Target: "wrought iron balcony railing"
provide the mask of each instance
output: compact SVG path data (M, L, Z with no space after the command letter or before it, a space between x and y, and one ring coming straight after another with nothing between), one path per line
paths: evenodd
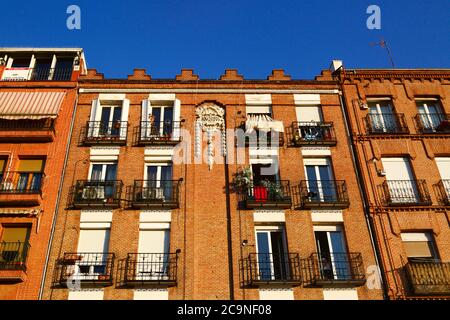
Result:
M128 122L124 121L105 122L101 121L89 121L83 129L81 138L83 143L88 145L97 144L126 144L128 129Z
M387 180L382 185L382 190L384 197L384 201L386 205L393 206L410 206L408 205L418 206L431 205L432 203L430 194L425 180Z
M345 208L349 206L350 204L346 182L345 181L331 180L308 180L310 181L302 180L298 186L294 187L294 206L298 209L309 209L323 207Z
M392 113L383 113L379 114L368 114L366 117L366 121L367 127L369 134L408 134L409 132L408 126L407 126L404 114Z
M241 260L241 274L244 287L246 286L272 285L277 286L300 286L302 282L301 276L300 261L299 254L295 253L284 254L252 253L248 257Z
M115 256L114 253L65 253L62 259L59 259L58 264L58 269L59 273L58 284L61 286L68 286L79 281L82 286L108 286L113 284L113 273Z
M129 253L126 260L124 280L126 285L153 286L153 285L162 286L175 286L177 282L177 269L178 253Z
M325 254L315 253L308 258L302 260L303 279L305 286L318 287L350 287L361 286L365 284L366 280L365 272L361 253L329 253Z
M422 113L416 115L416 121L419 132L424 133L450 133L450 115L442 113Z
M11 171L0 174L0 194L41 194L43 181L44 173L32 172L16 172Z
M155 122L145 121L140 124L139 130L139 143L143 145L147 144L148 145L173 145L178 144L181 140L181 125L182 121L173 121Z
M291 127L288 131L291 136L289 139L291 145L298 146L313 145L332 146L337 144L333 123L331 122L324 123L318 122L293 122Z
M275 148L284 146L285 141L283 132L277 132L273 131L267 132L259 130L255 130L250 134L245 134L244 138L245 147L260 148ZM242 144L241 139L238 139L238 147L243 147ZM240 127L241 128L245 128L245 125Z
M54 127L55 123L54 119L29 120L24 119L20 120L12 120L0 119L0 131L54 131Z
M70 81L72 76L73 71L73 67L59 67L55 68L45 67L40 67L38 66L34 68L6 68L4 72L3 77L0 81Z
M450 180L441 180L437 185L439 200L443 205L450 206Z
M97 206L102 207L109 207L116 208L120 207L123 184L121 180L100 181L78 180L75 186L72 187L71 196L72 203L70 203L72 207L93 207Z
M179 208L179 190L181 182L180 180L136 180L132 188L132 207L160 207Z
M28 242L0 242L0 270L21 270L26 271L26 263L29 250L30 246Z
M408 278L412 293L416 295L429 295L433 296L438 295L450 295L450 262L442 262L434 260L418 259L412 259L405 265L405 270Z
M267 208L273 207L274 208L290 208L292 204L290 185L289 181L263 181L259 182L255 182L250 186L248 188L244 189L241 195L245 204L247 209L264 207Z

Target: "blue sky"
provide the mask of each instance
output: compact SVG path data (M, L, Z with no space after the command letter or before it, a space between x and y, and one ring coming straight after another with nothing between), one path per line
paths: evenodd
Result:
M182 68L194 68L201 79L216 79L228 68L236 68L248 79L264 79L276 68L283 68L294 78L307 79L312 78L329 65L332 59L342 59L347 68L382 68L391 67L385 49L371 45L384 37L391 49L397 68L450 68L450 0L399 0L395 1L335 0L281 0L275 1L235 0L176 0L152 1L125 0L93 1L81 0L25 1L9 1L0 21L0 46L57 47L81 47L85 49L89 68L96 68L108 77L122 78L131 73L134 68L146 68L153 78L174 78ZM66 27L66 9L71 3L81 7L81 30L70 31ZM366 28L367 7L373 4L381 6L381 30L370 30Z

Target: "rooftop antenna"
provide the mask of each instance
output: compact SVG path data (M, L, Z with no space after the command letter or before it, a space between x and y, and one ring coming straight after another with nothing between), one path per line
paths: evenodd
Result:
M393 69L395 69L395 66L391 52L387 43L384 39L385 38L381 38L380 42L371 43L370 45L373 46L380 46L381 48L385 48L389 57L391 64Z

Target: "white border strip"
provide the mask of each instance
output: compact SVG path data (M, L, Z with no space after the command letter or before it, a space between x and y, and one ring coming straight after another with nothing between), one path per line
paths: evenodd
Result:
M154 89L146 89L118 88L112 89L102 88L80 88L79 91L81 93L149 93L147 94L154 93L230 93L253 94L269 93L290 94L314 93L319 94L339 94L342 92L338 89L324 90L320 90L306 89L302 90L290 89L240 89L238 88L234 89L224 88L210 89L198 88L200 89L192 88Z

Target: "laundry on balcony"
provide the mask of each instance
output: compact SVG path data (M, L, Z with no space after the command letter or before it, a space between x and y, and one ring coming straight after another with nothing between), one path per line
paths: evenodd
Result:
M250 134L257 130L267 132L273 131L278 132L284 132L284 127L282 121L278 121L274 120L269 116L264 114L251 114L247 116L246 125L246 134Z

